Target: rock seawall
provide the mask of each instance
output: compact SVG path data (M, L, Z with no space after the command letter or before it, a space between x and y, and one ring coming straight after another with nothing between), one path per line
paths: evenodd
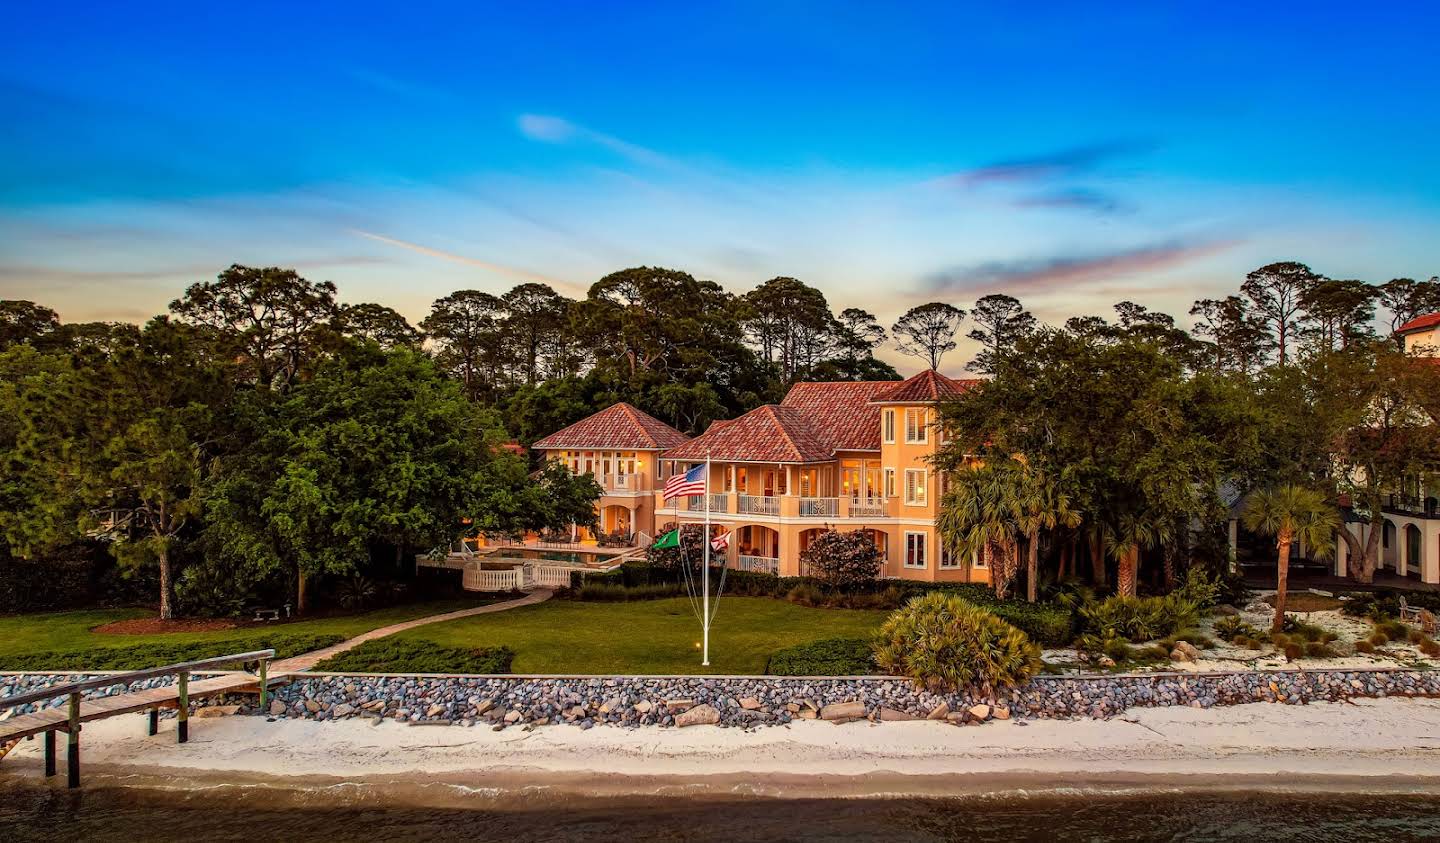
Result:
M797 719L874 720L936 719L958 724L996 718L1108 718L1133 707L1162 706L1210 707L1257 702L1296 704L1363 697L1440 696L1440 671L1382 670L1310 670L1199 674L1165 674L1036 678L1029 685L991 700L967 694L932 694L895 678L688 677L528 677L301 675L275 691L266 715L319 720L361 717L500 728L557 723L581 725L666 726L713 722L730 726L780 725ZM75 680L78 676L31 675L0 676L0 696ZM214 705L255 702L254 696L204 701Z

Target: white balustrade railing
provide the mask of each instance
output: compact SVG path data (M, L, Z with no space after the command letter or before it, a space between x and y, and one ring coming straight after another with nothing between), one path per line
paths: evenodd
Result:
M463 575L463 587L467 590L486 592L515 591L522 590L525 584L524 571L521 567L506 569L483 569L475 566L465 568Z
M713 493L708 496L711 513L728 513L728 493ZM706 495L693 495L688 497L686 507L688 512L704 512L706 507Z
M527 566L528 582L529 586L536 586L562 588L570 588L572 581L572 574L577 568L570 566L550 566L535 565Z
M737 558L738 569L744 571L778 575L778 558L740 555Z
M774 516L780 513L779 498L771 496L760 496L738 495L738 512L742 514L748 514Z
M860 498L850 500L849 513L850 517L887 517L889 513L888 500L884 498Z
M814 518L829 517L835 517L838 513L838 498L824 498L802 497L799 502L799 517L810 517Z
M629 474L621 473L606 476L604 484L605 488L615 490L625 491L638 489L640 485L638 472Z

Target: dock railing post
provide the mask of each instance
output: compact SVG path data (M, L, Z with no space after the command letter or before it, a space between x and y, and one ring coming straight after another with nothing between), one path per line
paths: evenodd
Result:
M267 713L268 707L268 680L267 673L268 659L262 657L259 661L258 673L259 685L259 708L262 715Z
M178 675L178 695L177 706L178 714L177 743L184 743L188 741L188 718L189 714L188 697L188 671L181 670Z
M80 748L79 744L81 727L80 716L81 693L77 691L69 695L68 741L67 746L67 786L72 789L80 787Z
M44 734L44 773L46 777L53 777L56 773L56 741L54 729L49 729Z
M148 713L147 719L148 723L147 731L149 736L155 736L158 731L158 725L159 713L158 708L151 708Z

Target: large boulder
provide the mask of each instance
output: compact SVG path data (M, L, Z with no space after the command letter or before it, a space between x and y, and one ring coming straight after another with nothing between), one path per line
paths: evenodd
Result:
M864 718L867 713L864 703L858 700L829 704L820 709L819 718L831 722L847 722Z
M675 726L684 727L699 725L717 725L721 719L719 711L709 704L701 704L688 709L675 717Z
M1171 661L1182 662L1197 662L1200 658L1200 651L1187 641L1178 641L1170 654Z

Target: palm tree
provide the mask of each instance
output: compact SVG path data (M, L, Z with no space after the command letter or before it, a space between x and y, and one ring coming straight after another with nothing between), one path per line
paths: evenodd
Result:
M998 598L1005 598L1018 563L1018 543L1019 531L1014 483L1010 475L1013 471L1004 461L967 466L952 474L938 520L941 539L952 552L963 555L984 554L990 568L992 585Z
M1038 551L1041 530L1054 530L1057 526L1074 527L1080 523L1080 514L1071 507L1069 494L1049 476L1026 465L1018 472L1017 483L1013 493L1017 507L1017 525L1026 537L1028 555L1027 576L1027 601L1036 602L1038 594Z
M1288 580L1288 561L1292 545L1296 540L1313 549L1319 558L1326 558L1333 551L1332 542L1341 522L1335 506L1327 501L1323 493L1304 486L1287 484L1253 493L1244 508L1242 519L1247 528L1255 532L1275 537L1277 549L1277 588L1272 632L1281 632L1284 622Z
M1143 509L1122 513L1114 524L1106 528L1106 540L1117 563L1117 578L1116 593L1125 596L1136 596L1139 559L1142 550L1155 547L1169 541L1172 537L1173 521Z

